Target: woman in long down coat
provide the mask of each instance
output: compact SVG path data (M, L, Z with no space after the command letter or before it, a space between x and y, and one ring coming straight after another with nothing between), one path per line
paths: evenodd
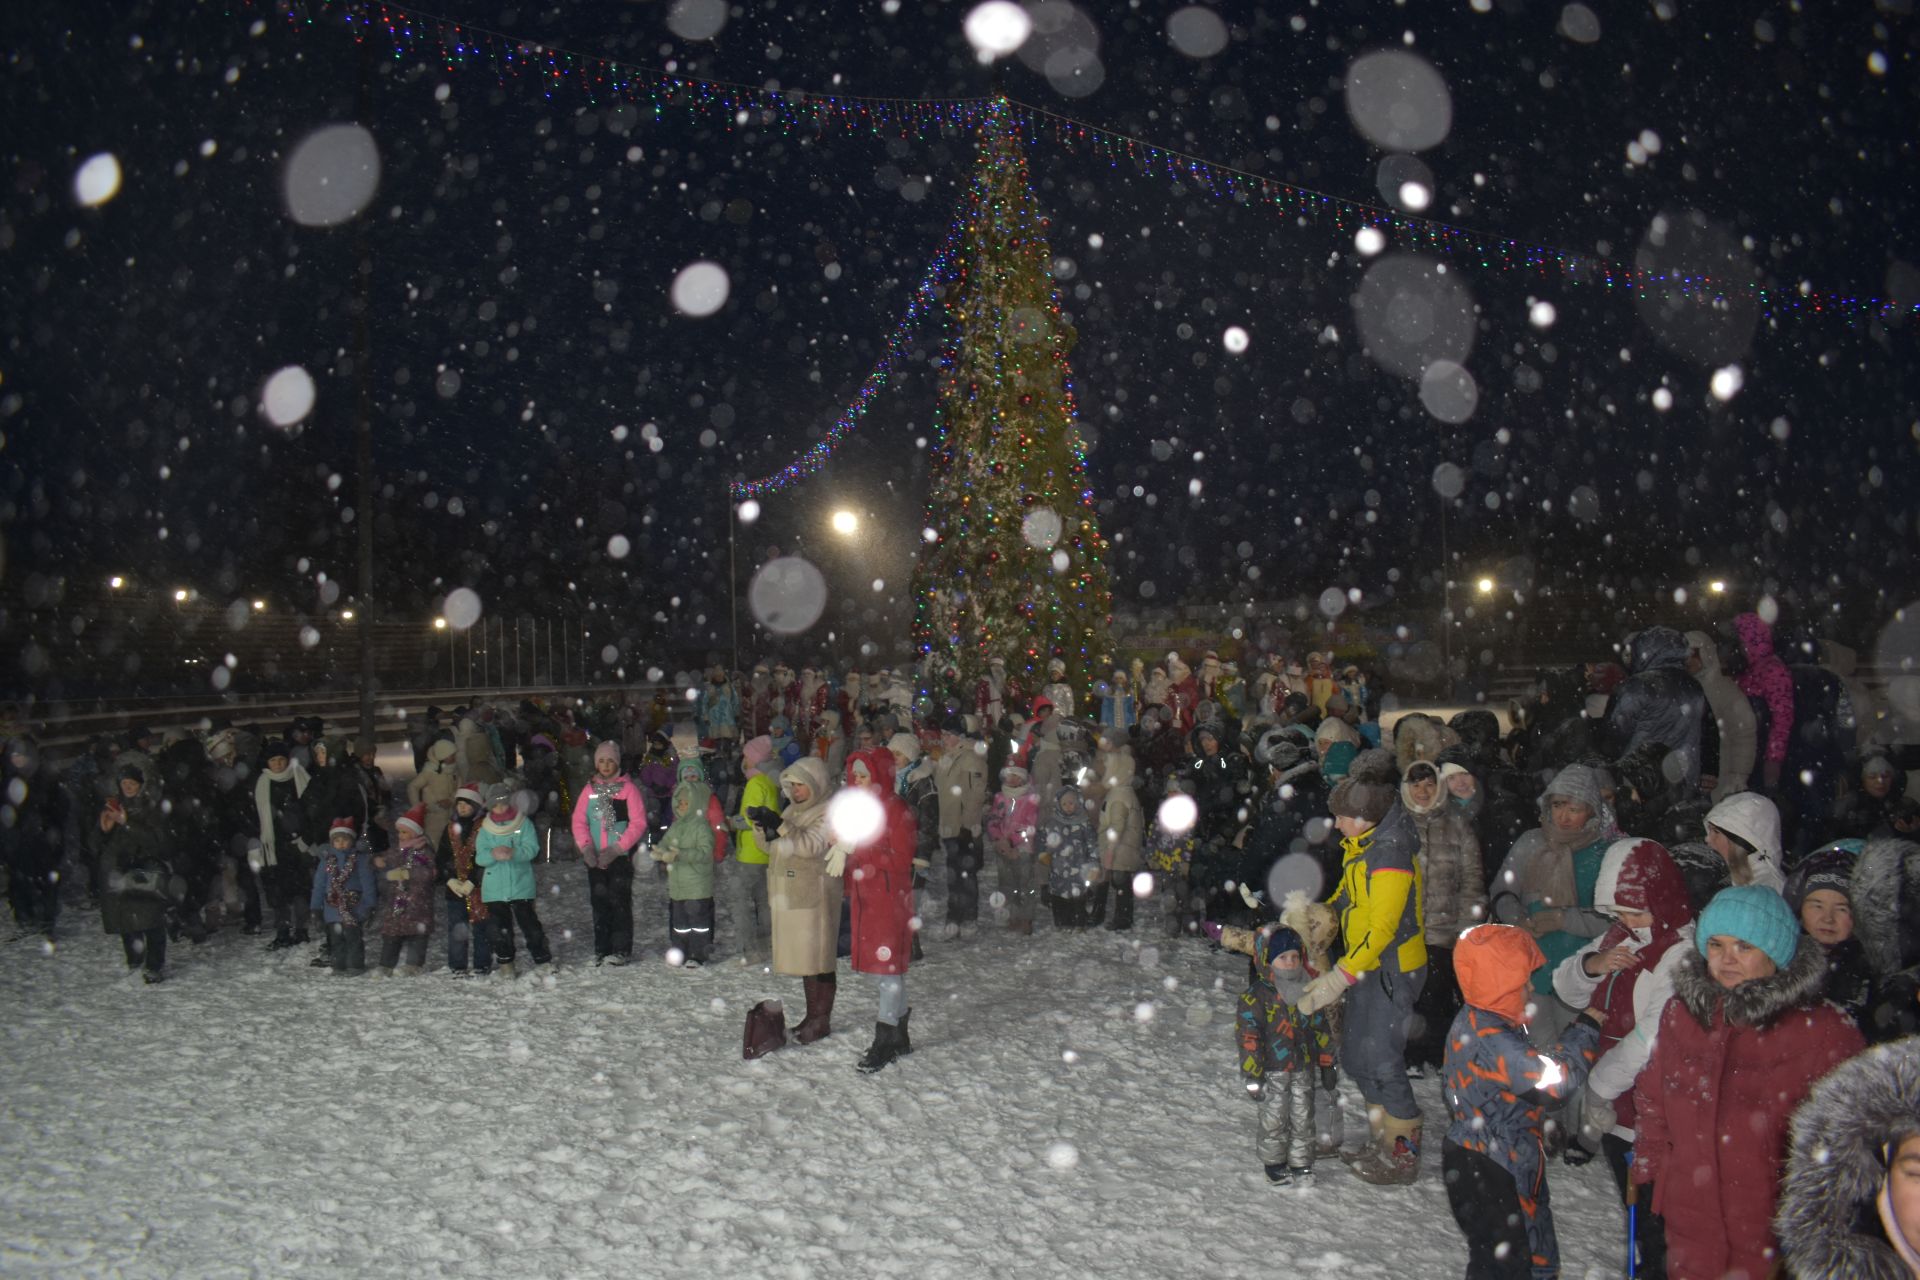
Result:
M873 1044L857 1065L864 1073L877 1071L911 1050L905 974L908 968L913 938L913 861L918 823L912 810L894 791L895 760L888 748L856 752L847 763L846 784L866 791L881 803L882 819L872 837L849 848L841 842L833 846L827 868L830 875L837 860L844 863L844 881L851 904L852 969L878 976L879 1008Z
M1803 934L1791 910L1777 893L1758 884L1721 890L1696 922L1695 945L1675 968L1673 1000L1662 1015L1653 1055L1635 1083L1635 1183L1653 1183L1653 1208L1665 1224L1669 1275L1675 1280L1720 1280L1727 1275L1769 1276L1780 1251L1771 1224L1787 1147L1788 1120L1817 1080L1865 1046L1847 1016L1822 998L1826 962L1819 943Z
M769 855L768 878L774 972L804 978L807 1014L792 1034L803 1045L828 1036L836 983L836 946L843 889L840 877L827 874L826 861L833 838L827 824L828 781L823 761L805 755L783 771L779 782L789 804L773 825L764 822L765 810L751 815L771 838L763 840Z

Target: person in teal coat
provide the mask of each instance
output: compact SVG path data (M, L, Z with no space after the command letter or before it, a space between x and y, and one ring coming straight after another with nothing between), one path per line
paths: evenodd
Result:
M514 928L517 923L536 967L551 966L552 957L543 925L537 916L535 876L532 865L539 850L539 839L533 822L516 808L513 793L505 784L495 784L486 792L488 811L476 840L476 863L487 871L482 881L482 900L488 904L496 974L511 978L516 974Z

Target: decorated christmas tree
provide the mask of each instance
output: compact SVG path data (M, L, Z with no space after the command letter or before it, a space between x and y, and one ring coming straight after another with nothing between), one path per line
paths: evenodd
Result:
M947 336L936 410L937 422L926 527L932 532L916 566L914 643L936 674L957 669L965 688L1000 657L1009 676L1030 692L1045 684L1049 659L1065 661L1068 682L1085 700L1107 654L1112 594L1075 409L1068 358L1074 335L1053 288L1047 227L1029 183L1026 140L1008 112L995 111L980 131L978 168L969 197L959 271L947 294Z

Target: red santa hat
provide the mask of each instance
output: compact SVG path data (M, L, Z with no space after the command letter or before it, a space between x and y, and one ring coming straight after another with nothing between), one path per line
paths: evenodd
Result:
M1050 699L1043 695L1038 697L1032 702L1031 715L1036 720L1040 718L1044 712L1053 710L1055 705Z
M455 801L464 800L471 804L477 809L485 809L485 803L484 798L477 784L472 782L465 782L455 791Z
M410 809L396 820L396 830L403 835L424 835L425 807L423 803Z
M357 830L355 822L349 817L339 817L332 820L329 830L329 840L344 833L350 839L357 837Z

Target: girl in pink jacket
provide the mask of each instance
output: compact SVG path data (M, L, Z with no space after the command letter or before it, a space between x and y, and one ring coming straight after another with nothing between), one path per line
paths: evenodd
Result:
M633 863L630 855L646 832L645 804L638 787L621 769L619 745L605 740L594 751L594 774L581 790L572 815L572 836L588 869L596 964L624 965L631 959L633 943L632 906Z
M1001 791L994 796L986 825L989 846L999 858L999 881L1010 912L1008 929L1024 935L1031 934L1038 886L1045 878L1035 865L1034 837L1038 818L1038 801L1032 790L1027 769L1010 764L1001 770Z

